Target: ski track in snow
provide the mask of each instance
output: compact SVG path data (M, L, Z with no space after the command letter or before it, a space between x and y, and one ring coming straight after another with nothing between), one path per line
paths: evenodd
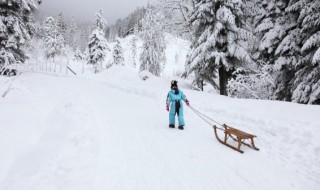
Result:
M40 119L30 113L31 119L26 128L35 120L40 127L30 127L38 132L23 130L27 134L35 134L33 140L23 138L20 143L31 141L24 147L11 147L21 150L20 154L12 154L13 161L7 161L7 167L0 165L6 172L0 173L0 189L7 190L21 189L25 190L82 189L169 189L215 189L220 190L236 189L304 189L315 190L320 185L319 162L320 147L315 136L319 130L314 115L319 112L319 108L280 102L232 99L184 89L185 93L193 106L220 122L222 121L257 135L256 144L261 150L257 152L245 147L241 147L246 153L240 154L220 144L214 137L213 129L196 116L190 109L185 108L186 130L168 129L168 113L163 109L169 82L164 79L153 78L142 82L137 75L117 67L110 71L97 76L61 78L36 74L26 74L20 78L28 82L22 86L30 86L33 90L25 94L27 99L21 98L19 104L28 106L27 100L44 106L39 111L35 110L33 114L40 114ZM294 118L290 113L299 113L314 111L304 119ZM11 93L12 97L18 97L27 91ZM17 100L8 96L6 101L13 102ZM1 100L0 104L12 105ZM1 123L10 122L0 119ZM0 153L6 148L1 146ZM27 111L23 107L21 114ZM31 99L32 94L37 97Z

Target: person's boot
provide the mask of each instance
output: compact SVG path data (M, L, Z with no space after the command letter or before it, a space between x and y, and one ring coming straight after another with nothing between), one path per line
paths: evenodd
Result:
M178 129L183 130L184 128L184 126L182 125L178 127Z
M175 127L172 123L171 125L170 123L169 128L175 128Z

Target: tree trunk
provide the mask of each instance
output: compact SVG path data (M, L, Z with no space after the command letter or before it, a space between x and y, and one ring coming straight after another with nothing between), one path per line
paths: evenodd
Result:
M226 69L224 65L222 63L219 68L219 81L220 91L220 95L223 95L228 96L227 89L228 78Z

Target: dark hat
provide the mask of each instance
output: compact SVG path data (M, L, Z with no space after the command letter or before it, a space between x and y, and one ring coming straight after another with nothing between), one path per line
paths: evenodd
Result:
M171 83L171 89L174 87L178 87L177 83L179 83L175 80L172 80Z

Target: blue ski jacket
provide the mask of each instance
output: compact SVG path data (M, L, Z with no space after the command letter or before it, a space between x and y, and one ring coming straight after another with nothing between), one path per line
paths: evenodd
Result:
M168 94L166 102L168 106L170 106L169 117L169 124L171 125L175 125L175 117L176 113L178 116L178 120L179 126L184 126L185 124L184 118L183 115L183 103L182 101L186 102L187 100L186 96L184 94L181 90L170 90ZM171 107L170 105L171 104Z

